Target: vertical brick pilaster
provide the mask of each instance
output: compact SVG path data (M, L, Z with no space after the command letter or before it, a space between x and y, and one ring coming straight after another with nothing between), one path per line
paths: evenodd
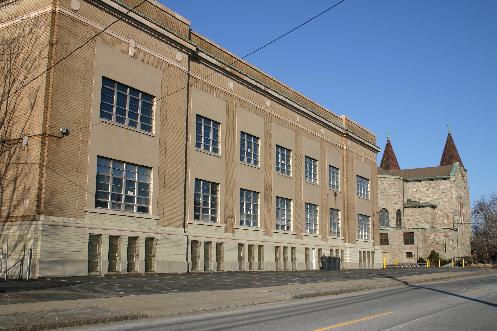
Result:
M319 182L321 189L320 209L319 232L323 240L327 240L329 232L329 218L328 195L329 189L328 191L327 171L328 165L326 151L326 146L323 140L320 142L320 148L319 171L318 169L319 177Z
M269 116L265 116L264 127L263 147L264 159L264 214L264 225L263 225L266 235L271 236L275 227L275 213L274 215L275 203L273 200L272 181L274 162L273 155L274 155L272 139L272 122Z
M292 169L295 185L295 200L293 206L293 210L294 218L293 222L294 230L298 238L302 238L302 234L304 231L304 222L305 224L304 215L303 188L303 163L304 159L302 149L302 132L298 128L295 132L295 150L292 155L293 161L293 171Z
M236 140L236 108L233 101L228 101L226 109L225 140L225 152L224 150L225 166L226 171L225 174L224 215L226 224L225 231L228 232L234 233L235 227L235 199L239 198L239 192L235 192L236 188L236 173L235 158L236 150L235 152Z

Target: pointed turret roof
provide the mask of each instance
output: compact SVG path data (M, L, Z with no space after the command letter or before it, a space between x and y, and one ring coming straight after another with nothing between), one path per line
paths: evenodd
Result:
M400 167L397 160L393 147L389 138L387 138L387 140L383 155L380 166L382 169L390 171L391 170L400 170Z
M456 146L452 136L450 132L449 131L447 138L441 159L440 164L440 166L452 165L457 162L459 162L460 166L464 168L464 166L460 157Z

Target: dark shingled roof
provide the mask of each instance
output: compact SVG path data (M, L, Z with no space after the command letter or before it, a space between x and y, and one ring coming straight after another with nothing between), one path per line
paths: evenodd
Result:
M380 166L380 168L387 170L400 170L400 166L399 165L392 145L390 139L387 138L387 140L383 155Z
M458 152L457 148L450 132L449 131L446 142L441 159L440 164L440 166L443 166L452 165L457 162L464 168L464 166Z
M381 168L378 169L378 175L386 175L403 177L406 180L411 181L415 180L434 179L439 179L446 178L450 177L452 171L453 165L447 165L445 166L420 168L388 171Z

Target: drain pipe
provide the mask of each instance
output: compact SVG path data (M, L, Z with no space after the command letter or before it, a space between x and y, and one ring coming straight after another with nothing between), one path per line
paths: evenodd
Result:
M184 166L185 164L184 173L184 222L183 227L184 233L186 237L187 242L186 249L186 253L187 273L191 272L190 267L190 259L189 250L190 242L189 237L186 230L187 224L187 198L188 176L188 158L189 136L189 123L190 101L190 80L191 72L190 74L191 66L191 54L188 54L187 71L186 97L186 105L185 128L186 132L185 137ZM189 40L191 40L191 27L189 30Z

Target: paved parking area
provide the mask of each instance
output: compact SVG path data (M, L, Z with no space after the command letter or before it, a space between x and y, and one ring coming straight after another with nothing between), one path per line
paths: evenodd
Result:
M45 301L102 298L136 295L159 294L251 288L285 285L368 279L382 277L388 278L451 271L468 271L472 269L448 268L437 269L413 268L377 270L354 270L326 272L314 271L284 272L242 272L208 273L168 274L122 274L99 276L69 277L63 278L44 278L36 280L24 281L16 280L0 281L0 305L14 303L24 303Z

